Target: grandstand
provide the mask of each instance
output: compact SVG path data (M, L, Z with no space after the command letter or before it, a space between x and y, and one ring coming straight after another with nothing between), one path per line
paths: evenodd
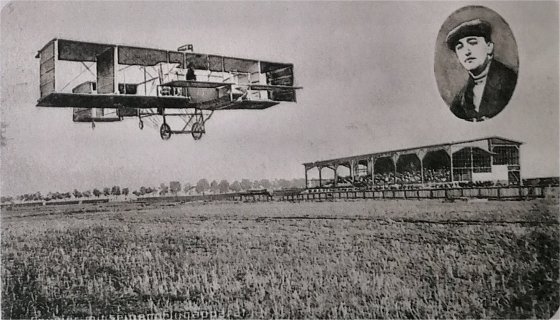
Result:
M507 185L519 185L523 182L520 177L521 168L519 159L521 142L494 136L477 139L382 152L304 163L306 183L306 188L337 188L396 189L444 187Z

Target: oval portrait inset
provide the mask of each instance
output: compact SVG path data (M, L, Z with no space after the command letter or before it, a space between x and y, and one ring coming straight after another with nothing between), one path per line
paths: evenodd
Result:
M450 108L451 112L458 118L473 122L483 121L494 117L504 110L512 96L517 82L519 66L517 44L509 26L499 14L487 8L480 6L468 6L460 9L451 14L442 25L437 38L435 53L434 71L440 95Z

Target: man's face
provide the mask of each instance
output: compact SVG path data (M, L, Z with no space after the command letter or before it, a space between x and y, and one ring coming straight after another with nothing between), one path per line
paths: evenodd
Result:
M455 52L460 62L466 70L473 72L479 72L483 70L489 58L489 54L491 54L493 50L493 43L489 42L487 43L484 37L476 36L468 36L459 40L455 46Z

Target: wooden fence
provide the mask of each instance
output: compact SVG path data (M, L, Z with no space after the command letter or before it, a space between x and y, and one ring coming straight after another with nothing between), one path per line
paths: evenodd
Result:
M346 199L450 199L473 198L500 200L522 200L538 198L544 198L546 189L552 187L534 186L516 187L478 187L462 188L428 189L402 190L330 190L326 191L318 190L310 190L300 193L285 194L281 196L276 200L286 201L323 200Z

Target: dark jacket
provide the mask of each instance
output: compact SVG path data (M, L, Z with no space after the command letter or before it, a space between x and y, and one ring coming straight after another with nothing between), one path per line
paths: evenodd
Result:
M191 67L190 67L187 69L186 80L189 80L196 81L196 77L194 69Z
M517 80L517 73L497 60L492 60L487 77L486 82L478 112L476 112L473 103L473 93L474 81L470 76L467 83L459 93L455 97L451 106L451 111L459 118L470 121L482 121L486 118L492 118L504 109L512 96Z

